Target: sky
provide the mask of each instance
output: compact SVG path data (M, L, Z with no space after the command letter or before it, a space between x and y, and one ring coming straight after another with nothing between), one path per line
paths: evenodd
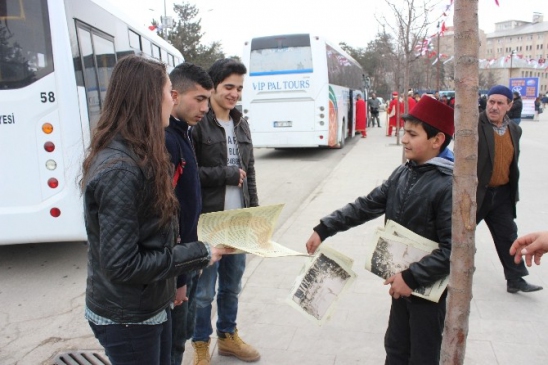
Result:
M199 11L198 18L202 18L202 43L209 44L214 41L221 41L223 52L228 56L236 55L241 56L244 43L253 37L294 33L315 33L324 36L334 43L344 42L354 48L365 48L382 28L377 19L382 19L383 15L387 18L391 16L383 0L274 0L184 0L195 5ZM479 27L487 33L494 32L494 23L507 20L532 20L533 12L542 12L546 0L498 0L500 6L496 5L495 0L479 0L478 5ZM110 0L144 25L149 26L153 18L158 19L164 12L165 3L168 15L173 15L173 2L181 4L182 0ZM441 18L444 10L451 0L434 0L439 3L431 11L432 19ZM452 26L453 11L446 18L446 26ZM543 14L548 22L548 10ZM436 30L434 26L430 33L435 34Z

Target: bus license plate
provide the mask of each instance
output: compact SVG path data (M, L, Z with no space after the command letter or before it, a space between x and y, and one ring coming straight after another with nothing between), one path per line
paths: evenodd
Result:
M292 127L292 122L290 121L274 121L273 124L274 128L279 128Z

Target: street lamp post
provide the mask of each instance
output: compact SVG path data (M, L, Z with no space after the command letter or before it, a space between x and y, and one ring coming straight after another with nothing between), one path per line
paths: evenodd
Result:
M510 61L512 62L510 62L509 79L512 77L513 59L515 54L515 50L511 50Z

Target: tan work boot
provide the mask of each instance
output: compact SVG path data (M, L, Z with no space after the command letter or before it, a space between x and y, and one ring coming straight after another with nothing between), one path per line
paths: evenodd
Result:
M218 332L218 354L224 356L233 356L243 361L250 362L254 362L259 360L260 356L259 352L250 345L245 343L239 336L237 328L233 334L229 333Z
M211 361L209 350L210 339L206 342L202 341L191 342L194 349L193 365L210 365L210 359Z

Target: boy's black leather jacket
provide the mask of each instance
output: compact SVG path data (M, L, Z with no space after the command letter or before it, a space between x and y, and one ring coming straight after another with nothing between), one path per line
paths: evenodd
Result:
M192 136L199 167L199 173L202 191L202 213L216 212L224 210L226 186L231 185L238 186L240 178L239 168L235 166L227 166L227 145L224 129L218 122L211 107L206 115L192 130ZM256 183L253 148L249 126L247 121L237 109L232 109L229 114L234 122L234 130L239 150L241 168L246 172L247 178L243 190L245 207L255 207L259 205Z
M428 285L449 274L451 243L452 187L452 178L453 162L437 157L418 167L412 161L397 168L387 180L368 195L362 197L327 216L321 219L321 223L314 228L322 240L337 233L361 224L385 214L385 218L396 222L424 237L439 243L439 248L417 262L411 264L409 269L402 271L403 278L407 285L412 289L422 286Z
M158 217L150 213L151 200L155 198L151 181L145 177L145 172L138 166L136 157L121 140L114 140L109 146L98 154L89 171L84 190L84 200L85 218L89 244L88 253L88 272L86 294L86 305L94 313L120 323L138 323L150 318L169 306L175 296L175 277L185 271L200 269L208 265L209 259L208 250L202 242L194 242L184 245L176 245L177 227L176 216L168 227L160 227Z

